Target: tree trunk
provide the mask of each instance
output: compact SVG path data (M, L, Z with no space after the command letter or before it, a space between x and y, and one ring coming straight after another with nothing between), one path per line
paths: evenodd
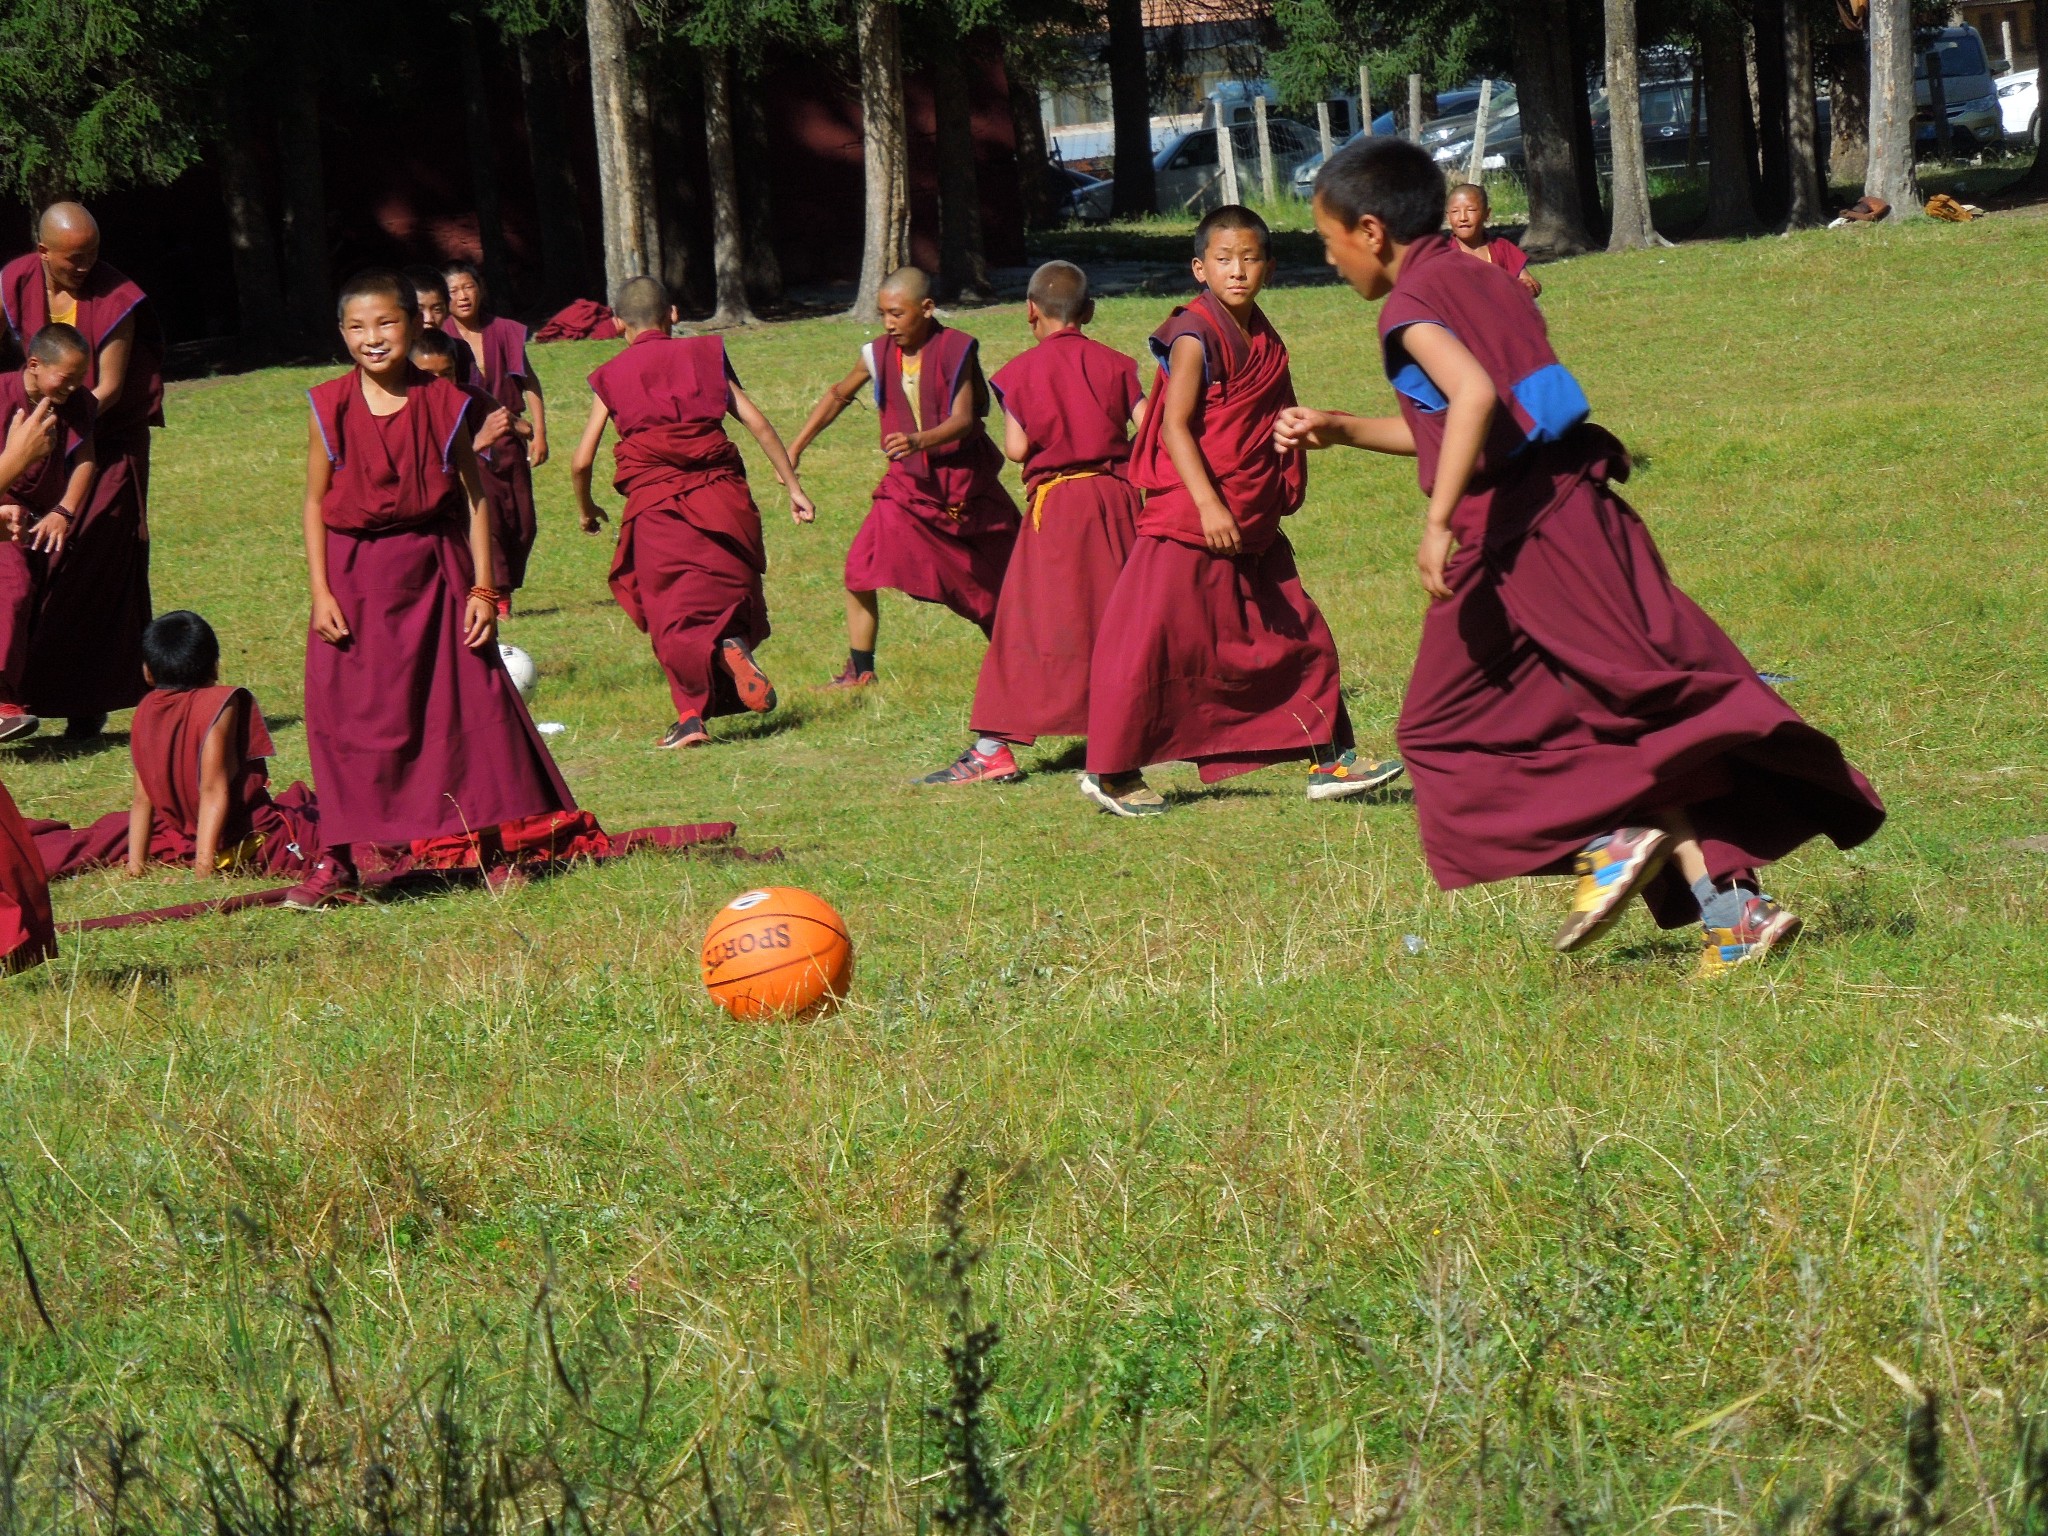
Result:
M1062 210L1054 196L1049 175L1050 163L1038 85L1012 57L1006 55L1005 66L1020 182L1020 193L1027 228L1040 230L1054 227L1060 222Z
M1606 73L1613 169L1611 225L1608 250L1617 251L1645 248L1655 242L1648 188L1646 159L1642 134L1637 37L1636 0L1604 0L1606 39Z
M701 279L711 251L704 211L698 205L694 183L677 174L663 174L662 146L675 156L687 139L692 120L701 118L701 110L688 113L667 69L657 73L643 65L636 73L635 104L639 124L634 143L636 163L646 185L652 188L657 229L654 239L655 262L650 270L660 279L676 303L687 309L708 309L713 298Z
M285 54L279 117L279 145L283 194L282 223L288 305L296 328L309 339L331 337L334 318L321 137L318 50L307 0L298 0L284 11Z
M1864 193L1890 203L1893 219L1920 215L1922 206L1913 156L1914 75L1911 0L1871 0L1868 24L1871 48L1869 158Z
M1569 56L1569 47L1551 26L1545 6L1533 3L1514 6L1513 52L1519 92L1530 209L1528 225L1521 246L1535 256L1568 256L1592 249L1579 190L1570 104L1561 98L1558 83L1565 70L1559 66L1558 55Z
M1869 95L1870 73L1866 38L1858 35L1839 43L1831 50L1830 85L1831 131L1828 182L1861 183L1868 172Z
M931 66L935 108L941 258L938 287L943 298L985 301L994 295L987 272L975 154L976 147L965 40L955 37L942 44Z
M464 18L457 21L459 68L462 85L466 144L478 230L480 263L486 288L496 304L512 308L505 252L493 137L476 23Z
M588 277L583 219L568 142L564 79L560 59L551 45L523 36L516 44L533 180L546 302L551 309L584 295Z
M859 322L873 324L879 317L877 302L880 286L892 272L908 263L909 228L906 133L898 7L894 0L855 0L857 49L859 58L864 174L864 240L859 286L850 315Z
M1786 128L1788 187L1785 227L1792 230L1815 227L1828 221L1820 166L1811 22L1798 0L1785 0L1781 3L1783 60L1787 101Z
M772 154L763 90L758 82L748 81L737 91L742 219L747 288L754 304L777 304L783 296L784 282L775 241L771 184Z
M704 127L712 209L712 259L715 289L714 311L710 323L715 326L751 325L757 321L748 302L736 158L728 55L723 48L706 48L701 53L704 96Z
M614 302L627 279L658 271L660 252L651 178L645 176L636 143L647 121L644 79L631 53L628 26L630 0L586 0L585 10L603 222L606 297Z
M2030 168L2007 192L2008 197L2016 192L2034 197L2048 193L2048 156L2044 156L2042 148L2037 144ZM2048 62L2048 0L2032 0L2032 34L2034 38L2037 61ZM2044 142L2048 142L2048 135L2043 135Z
M1787 35L1790 13L1798 8L1798 0L1754 0L1751 10L1751 31L1756 84L1756 117L1760 173L1757 204L1767 228L1784 227L1792 204L1794 171L1790 143Z
M261 170L253 150L254 139L246 81L235 81L214 94L217 163L237 297L239 337L244 347L268 352L281 345L286 330L284 303L276 251L263 197Z
M1705 74L1708 159L1708 210L1702 233L1711 238L1737 236L1756 232L1759 227L1754 200L1755 159L1748 87L1740 24L1730 13L1719 9L1703 17L1701 44Z
M1142 0L1107 0L1108 62L1114 124L1114 175L1112 185L1113 211L1119 216L1149 216L1156 212L1156 188L1152 162L1151 107L1145 49Z

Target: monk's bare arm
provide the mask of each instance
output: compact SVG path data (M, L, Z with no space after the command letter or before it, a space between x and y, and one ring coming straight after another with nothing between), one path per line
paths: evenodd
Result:
M54 556L61 553L86 505L98 467L89 443L75 460L61 504L42 517L31 530L29 542L32 548Z
M1151 404L1147 397L1140 395L1132 408L1130 416L1130 425L1133 436L1141 432Z
M311 629L327 643L339 644L350 636L347 622L329 586L326 553L326 529L321 505L331 483L332 469L316 418L309 427L309 453L303 521L311 602Z
M51 402L45 397L29 412L16 411L6 427L4 442L0 442L0 494L4 492L34 464L47 457L53 451L56 425Z
M467 435L458 431L455 442L455 464L463 491L469 505L469 542L477 584L488 586L494 567L489 506L484 493L474 453ZM486 597L469 595L464 605L464 643L472 650L482 649L496 637L497 605Z
M773 472L789 494L793 520L799 524L812 522L815 517L815 507L803 489L795 466L771 422L743 390L735 384L731 390L733 413L748 430L770 462Z
M238 695L221 712L203 741L200 764L200 791L193 861L193 878L203 880L212 877L218 858L229 807L232 742L241 738L237 726L244 701Z
M134 775L134 789L131 803L128 836L126 870L131 878L140 878L145 874L153 824L153 807L139 774Z
M595 503L591 493L592 472L605 429L609 421L609 412L603 400L593 396L592 408L570 465L570 480L579 510L581 529L587 533L595 533L606 520L607 514Z
M1191 427L1204 387L1204 349L1198 337L1184 336L1175 341L1169 353L1167 387L1161 405L1160 438L1176 470L1196 503L1208 549L1219 554L1236 554L1241 548L1241 532L1216 489Z
M1414 457L1416 451L1412 431L1403 417L1368 417L1296 406L1284 409L1276 423L1274 441L1279 452L1344 446L1396 456Z
M102 412L116 404L122 396L129 364L132 355L135 330L135 316L131 314L120 322L102 345L98 354L98 380L92 392Z
M545 401L537 386L522 390L526 416L533 426L529 451L531 467L537 468L543 465L549 457Z
M799 465L805 449L855 400L869 381L869 375L864 364L829 388L812 412L789 449L789 457L793 466Z
M1027 431L1015 415L1006 411L1003 444L1003 450L1006 458L1013 462L1022 464L1029 452L1030 444Z
M1448 401L1443 441L1417 562L1423 585L1432 597L1442 601L1453 595L1442 574L1452 551L1451 517L1468 486L1482 450L1499 397L1490 377L1465 346L1447 329L1437 324L1408 326L1402 337L1404 347Z

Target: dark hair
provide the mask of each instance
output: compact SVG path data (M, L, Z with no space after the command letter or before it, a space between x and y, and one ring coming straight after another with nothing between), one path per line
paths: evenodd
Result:
M489 303L489 287L478 265L466 259L456 259L444 263L441 270L444 280L464 275L476 284L481 302Z
M347 306L353 301L364 298L384 298L392 300L417 322L418 315L416 292L411 283L397 271L391 268L377 267L358 271L343 284L337 303L337 319L344 318Z
M456 340L442 330L428 326L421 326L412 340L409 354L416 363L422 355L457 362Z
M90 346L83 334L71 324L50 321L37 331L31 339L28 351L29 357L40 363L55 364L69 357L90 357Z
M1193 238L1193 255L1195 259L1206 259L1210 238L1217 231L1250 231L1256 234L1261 242L1262 254L1271 255L1270 229L1262 217L1249 208L1238 204L1225 204L1207 213L1197 225Z
M147 626L141 638L142 654L157 687L179 689L203 687L217 678L220 648L214 631L202 616L189 610L178 610L160 615Z
M1349 229L1369 214L1381 220L1394 242L1406 244L1441 230L1448 202L1444 175L1425 150L1407 140L1385 136L1372 136L1352 142L1329 158L1317 174L1313 196Z
M1094 309L1086 273L1079 266L1063 260L1053 260L1039 266L1029 281L1026 298L1046 317L1065 325L1084 325L1092 318Z
M442 273L433 266L422 264L413 264L402 269L402 274L412 285L416 294L438 293L445 303L448 296L447 284Z
M615 308L616 317L623 323L638 330L655 329L667 330L672 300L665 286L653 276L641 275L629 279L620 287Z

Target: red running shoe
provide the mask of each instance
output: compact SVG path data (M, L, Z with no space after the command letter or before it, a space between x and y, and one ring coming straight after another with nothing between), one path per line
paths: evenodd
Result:
M1004 743L995 754L985 756L972 744L948 767L919 778L916 783L928 785L955 785L981 782L1003 784L1019 782L1025 777L1016 763L1010 746Z
M759 667L746 643L739 638L727 638L720 645L717 659L733 680L740 700L749 711L766 714L776 708L777 696L773 685Z
M18 705L10 703L0 703L0 742L22 739L35 734L40 728L40 719Z
M871 670L856 671L850 657L842 671L822 687L828 690L843 690L863 688L876 685L878 681L876 673Z
M357 890L358 874L351 864L323 853L315 863L307 878L288 893L284 905L291 910L314 911L333 906L359 903L361 898Z

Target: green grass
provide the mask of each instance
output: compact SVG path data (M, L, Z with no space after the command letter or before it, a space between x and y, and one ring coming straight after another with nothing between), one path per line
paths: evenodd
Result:
M1902 1399L1877 1355L1940 1391L1951 1516L2017 1531L2013 1423L2041 1407L2048 1327L2048 858L2005 845L2043 832L2047 453L2039 426L2048 222L2005 217L1583 259L1544 272L1555 338L1641 467L1629 488L1682 582L1880 786L1893 819L1864 849L1807 848L1772 873L1809 936L1764 972L1700 985L1690 940L1632 921L1587 959L1549 953L1560 882L1436 892L1405 804L1310 806L1292 770L1203 790L1184 768L1161 774L1174 813L1143 825L1093 815L1072 790L1070 743L1042 743L1016 789L936 794L906 784L962 745L981 638L948 614L885 597L880 689L853 699L810 692L843 658L838 569L879 463L865 411L836 427L806 464L821 520L798 530L766 495L780 714L692 755L655 753L666 692L603 584L609 544L576 533L561 458L542 473L536 577L507 636L533 654L566 777L608 826L725 817L846 914L860 949L854 1000L820 1023L733 1024L699 992L695 944L712 911L764 871L648 855L493 897L473 892L302 919L270 912L68 939L58 963L0 985L0 1157L54 1334L9 1259L0 1283L0 1468L29 1431L19 1528L111 1529L104 1433L137 1426L155 1529L233 1466L259 1515L269 1495L244 1442L304 1399L295 1447L335 1526L382 1466L430 1503L465 1482L445 1425L462 1426L479 1467L525 1476L529 1515L572 1486L595 1522L683 1509L705 1529L899 1530L936 1520L949 1487L935 1421L960 1297L930 1259L940 1195L963 1168L975 1314L1001 1324L985 1437L1018 1530L1403 1528L1722 1531L1806 1509L1874 1460L1868 1492L1893 1497ZM176 386L154 471L155 599L205 611L277 727L279 781L305 774L298 499L305 438L302 370ZM1338 639L1363 744L1388 747L1422 604L1409 564L1421 503L1407 465L1322 456L1292 537ZM1305 399L1385 409L1368 308L1333 287L1272 294ZM785 431L851 360L861 332L821 320L734 337L738 372ZM30 813L85 818L125 803L125 755L33 744L0 757L8 786ZM188 883L170 874L62 887L65 919L185 899ZM563 460L599 343L539 348ZM1136 351L1163 301L1105 302L1098 334ZM1017 308L968 315L992 367L1026 339Z

